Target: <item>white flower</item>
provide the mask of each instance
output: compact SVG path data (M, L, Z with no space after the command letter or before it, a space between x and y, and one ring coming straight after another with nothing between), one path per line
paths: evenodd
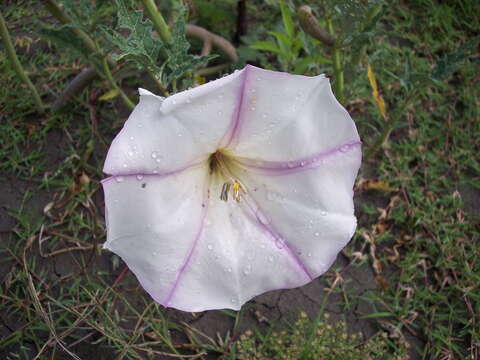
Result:
M222 308L238 309L249 299L268 290L297 287L306 284L326 271L352 236L356 226L352 196L352 189L361 159L361 147L356 127L347 112L334 98L328 79L323 76L308 77L264 70L249 65L243 69L220 79L164 99L142 89L139 103L112 144L105 163L104 171L113 176L103 181L105 196L108 239L104 246L122 257L142 285L155 300L165 306L193 312Z

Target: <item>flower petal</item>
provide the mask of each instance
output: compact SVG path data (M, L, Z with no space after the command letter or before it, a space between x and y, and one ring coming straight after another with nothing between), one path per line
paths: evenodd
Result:
M263 215L268 226L276 232L298 257L300 262L304 264L307 271L313 279L325 272L334 261L338 253L347 243L351 239L356 227L356 219L354 215L353 196L352 188L360 165L361 157L360 146L356 145L342 151L332 152L305 167L289 168L246 168L236 174L246 187L250 195Z
M102 182L105 194L107 229L107 242L103 245L123 258L143 286L157 302L164 302L173 286L177 273L184 263L202 227L206 205L203 201L207 190L208 171L207 167L197 166L166 176L154 175L122 176L110 177Z
M236 118L239 99L242 93L243 79L242 70L196 88L178 93L165 99L140 88L140 100L121 131L113 141L108 153L104 167L104 172L116 175L141 174L160 174L177 170L196 164L207 158L209 154L217 150L219 144Z
M221 182L212 182L210 188L210 199L202 233L195 250L179 277L166 305L182 310L195 312L213 309L228 308L239 310L243 304L255 296L270 290L300 286L312 280L288 248L276 242L276 238L261 222L261 216L257 215L254 208L248 207L245 201L238 203L231 201L225 202L219 199L221 188Z
M322 153L342 145L360 141L355 125L347 112L337 101L332 92L329 81L324 75L309 77L265 70L248 65L239 123L229 146L236 156L258 160L273 161L292 161Z

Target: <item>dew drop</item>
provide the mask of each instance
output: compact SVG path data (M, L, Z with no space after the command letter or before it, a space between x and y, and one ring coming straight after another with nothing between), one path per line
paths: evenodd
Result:
M135 137L131 136L128 138L133 141L135 139L133 138Z
M261 78L259 77L256 78L257 81L261 81Z
M139 174L136 176L137 180L141 181L142 180L144 176L140 174Z
M288 168L292 168L296 166L295 165L293 162L288 162L287 164Z
M153 251L152 254L153 255L157 255L157 252Z
M307 255L309 257L313 256L312 255L312 253L308 252Z
M125 163L121 166L123 166L123 168L127 168L129 166Z
M172 100L172 104L175 105L176 105L177 101L176 103L176 100Z
M265 114L262 114L262 118L267 118L267 114L263 113Z
M134 154L133 151L128 151L128 154L131 158Z
M182 137L184 135L181 133L176 134L179 136L177 137Z
M124 181L124 177L122 176L118 176L114 178L117 179L115 180L119 183Z
M303 166L301 167L305 166L306 162L305 164L305 161L301 161L300 164L300 166Z
M163 160L161 158L157 158L156 161L158 163L159 163Z
M275 244L278 249L283 249L284 245L282 239L277 238L276 240L275 238Z
M221 115L224 113L222 111L218 111L218 115L222 116Z
M250 90L252 91L250 92L255 93L256 91L256 89L254 88Z
M343 152L347 152L349 149L349 145L343 145L342 147L341 145L340 151Z
M247 276L248 275L251 273L251 269L250 265L248 266L243 270L243 274Z
M268 261L272 263L274 260L273 256L268 256Z
M266 246L265 245L265 244L262 243L260 246L263 250Z
M269 222L268 218L261 212L257 212L257 218L262 224L267 225Z
M319 232L315 232L314 234L316 237L320 236L320 233Z
M232 268L228 267L227 269L226 267L226 272L231 273L232 272Z
M154 150L151 154L151 156L154 160L155 159L158 157L158 153L155 151Z
M143 126L143 124L139 123L137 125L138 128L142 128Z
M212 244L208 244L207 246L208 250L213 250L213 245Z
M222 99L223 97L223 95L221 94L217 96L219 97L217 98Z
M255 107L251 107L251 111L255 111L257 109Z
M238 301L234 298L231 298L231 303L235 303Z
M326 216L327 214L327 212L325 211L321 211L320 214L322 216Z

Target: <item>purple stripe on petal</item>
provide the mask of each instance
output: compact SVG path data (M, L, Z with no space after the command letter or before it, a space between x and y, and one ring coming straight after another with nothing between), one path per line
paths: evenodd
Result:
M231 123L227 132L224 137L226 137L227 141L222 141L222 147L228 147L234 141L238 138L238 134L243 120L243 116L242 115L247 82L248 82L248 75L250 71L250 65L246 65L242 78L242 82L241 86L239 90L238 100L235 111L234 111Z
M154 173L125 173L117 174L101 180L101 184L106 183L114 179L121 183L124 177L135 177L139 180L150 177L165 177L178 174L179 173L190 168L201 165L204 162L202 161L185 166L181 168L169 171Z
M186 258L183 264L179 270L177 274L173 285L165 300L161 303L166 307L168 307L180 282L183 275L186 271L190 264L193 255L200 239L203 233L208 207L209 187L209 183L205 192L204 198L201 203L206 205L202 207L202 212L200 224L200 227L191 246Z
M339 153L347 153L353 151L361 146L361 141L352 141L323 152L312 155L304 158L286 162L284 161L262 161L244 158L235 158L235 161L240 165L250 170L260 172L266 175L282 175L294 173L310 169L315 168L321 165L323 161L330 157Z
M308 281L312 281L315 277L311 275L306 266L297 255L288 243L272 226L262 211L256 203L253 198L249 197L248 200L244 197L244 202L252 213L253 214L258 226L270 235L274 239L276 247L285 251L289 258L291 258L292 262L296 264L308 279ZM251 201L255 204L256 209L255 211L254 206L248 202Z

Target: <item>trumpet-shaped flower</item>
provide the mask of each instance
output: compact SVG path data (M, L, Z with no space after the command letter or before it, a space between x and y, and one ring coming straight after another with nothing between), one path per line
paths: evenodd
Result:
M140 88L140 101L111 145L103 170L112 176L103 181L108 237L104 247L121 256L149 294L160 304L186 311L199 311L222 308L238 309L249 299L268 290L297 287L306 284L326 271L352 236L356 227L352 189L361 159L360 141L355 125L347 112L334 98L328 79L323 76L308 77L264 70L250 65L230 75L164 99Z

